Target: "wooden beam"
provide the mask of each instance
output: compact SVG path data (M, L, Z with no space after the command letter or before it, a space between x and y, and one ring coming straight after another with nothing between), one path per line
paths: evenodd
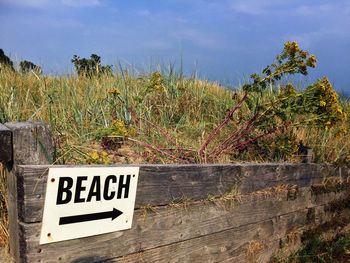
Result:
M245 194L261 190L270 187L289 184L301 187L309 186L320 183L327 177L341 175L345 177L350 175L349 169L340 169L332 166L311 164L234 164L230 165L140 165L139 180L137 190L135 207L138 208L149 205L154 206L159 206L180 201L186 199L194 201L207 199L209 195L214 196L220 196L230 191L235 187L237 193ZM19 166L19 171L17 177L21 184L16 188L19 193L18 198L19 220L26 223L37 222L41 222L45 197L47 177L47 173L50 166L31 166ZM63 168L70 166L54 166ZM116 165L107 167L119 167Z
M12 161L12 134L10 129L9 129L4 125L0 123L0 162L6 164Z
M10 130L12 134L12 165L9 169L7 180L8 198L9 229L10 237L10 252L16 262L20 262L20 253L25 245L22 234L19 228L20 209L18 207L19 202L17 201L23 199L23 178L18 177L18 169L19 165L34 164L49 164L53 157L52 134L50 125L42 122L19 122L17 123L5 123L6 128Z
M43 245L39 245L39 239L41 228L41 223L21 224L21 230L27 242L22 254L28 262L83 262L99 262L109 259L122 257L128 262L137 262L133 254L145 251L143 255L146 262L199 262L195 260L202 254L209 258L214 257L225 259L231 254L237 256L236 252L243 248L252 241L256 240L265 242L281 238L295 228L311 226L316 223L320 224L328 220L331 213L326 212L325 206L332 200L343 200L345 196L344 192L321 194L316 197L312 196L311 190L305 188L300 190L295 200L287 200L287 193L283 192L251 194L246 196L239 201L222 200L217 202L208 202L189 205L155 207L154 210L136 210L134 217L132 229L101 235ZM310 210L314 211L315 217L309 218Z
M109 260L102 262L109 263L119 262L128 263L140 263L144 262L153 263L182 262L235 262L239 263L254 262L270 262L271 257L281 248L281 241L287 239L287 235L294 230L300 228L306 230L314 225L307 223L309 210L303 209L295 212L264 220L254 224L249 224L203 236L163 246L148 250L142 250L133 254ZM325 214L322 206L315 208L316 212L321 215ZM328 217L323 215L318 223L321 224L329 221ZM349 208L346 214L341 216L345 220L349 220Z
M15 169L17 165L28 165L33 164L37 165L44 164L50 164L53 158L52 131L50 125L45 123L36 121L37 122L23 122L5 123L5 125L12 133L13 164L14 164Z

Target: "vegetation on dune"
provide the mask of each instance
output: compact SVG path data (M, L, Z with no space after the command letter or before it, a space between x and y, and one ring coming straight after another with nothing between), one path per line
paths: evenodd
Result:
M89 77L94 76L105 73L107 73L111 74L112 72L112 66L110 65L103 66L99 63L101 63L101 57L95 54L90 55L90 59L82 58L76 55L74 55L72 60L71 61L74 65L76 71L78 75L84 75Z
M33 63L30 61L25 60L20 62L20 70L22 73L23 74L32 72L37 74L41 74L42 73L41 68L41 66L38 66Z
M349 100L339 99L330 82L326 77L299 91L290 83L283 84L282 77L287 74L308 74L308 69L316 66L316 58L300 48L295 42L287 42L273 63L265 68L260 75L256 74L251 75L251 82L235 90L229 90L218 84L191 78L186 79L171 66L149 74L133 74L129 68L120 67L115 73L111 75L111 66L100 66L101 58L93 54L90 59L81 59L76 55L72 60L79 76L54 77L37 74L35 69L24 70L25 74L19 74L8 67L3 69L0 78L0 122L14 121L41 120L51 124L54 132L56 163L203 163L207 162L218 163L248 161L270 162L279 161L296 161L296 154L299 147L304 145L314 148L314 161L341 164L349 164L349 143L347 113L349 113Z
M0 72L2 67L6 67L12 69L13 71L13 63L9 57L5 55L4 51L1 48L0 51Z

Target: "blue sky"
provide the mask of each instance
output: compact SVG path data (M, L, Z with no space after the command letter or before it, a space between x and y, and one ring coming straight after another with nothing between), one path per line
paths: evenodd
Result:
M0 0L0 46L11 59L19 61L26 59L43 66L45 72L61 73L73 67L70 61L74 54L83 57L89 57L92 52L102 57L102 64L115 64L119 61L133 64L137 68L145 68L155 61L165 62L172 61L178 68L182 54L185 72L190 74L197 70L202 78L221 81L229 81L233 85L237 85L253 73L261 72L264 67L272 62L274 58L283 48L285 41L297 41L300 47L315 55L318 60L318 65L305 80L309 83L326 75L338 90L343 90L350 94L350 0L214 0L133 0L128 1L96 0Z

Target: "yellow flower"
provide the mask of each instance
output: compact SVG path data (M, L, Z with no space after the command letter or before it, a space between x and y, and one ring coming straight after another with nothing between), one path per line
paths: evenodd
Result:
M285 95L290 95L295 93L296 91L295 87L290 83L289 82L286 86L281 89L281 90L284 94Z
M106 152L88 152L87 155L92 159L88 159L87 157L87 162L90 164L96 164L101 163L106 164L110 164L111 162L108 157L108 153Z
M324 124L326 125L330 125L331 123L332 122L328 121Z
M328 131L328 126L325 126L325 131Z
M95 160L99 159L99 154L96 152L92 152L94 153L90 152L88 153L87 153L91 158Z
M321 107L326 106L326 102L321 100L320 103L320 105Z
M123 136L127 137L128 135L128 131L123 122L117 119L114 119L113 122L112 126L112 130L111 135L118 136Z
M108 90L109 95L110 94L114 94L119 95L121 93L120 90L116 89L110 89L112 90Z
M316 67L316 64L317 60L314 55L312 55L307 59L306 64L308 66L314 68Z
M346 127L342 126L341 128L341 132L345 135L347 134L347 130Z

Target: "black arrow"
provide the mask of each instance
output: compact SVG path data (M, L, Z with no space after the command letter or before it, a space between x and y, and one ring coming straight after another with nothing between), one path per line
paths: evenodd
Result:
M119 210L114 208L113 209L112 211L96 213L79 215L74 216L60 217L59 224L60 225L70 224L96 220L111 218L113 220L122 214L122 213L124 213Z

